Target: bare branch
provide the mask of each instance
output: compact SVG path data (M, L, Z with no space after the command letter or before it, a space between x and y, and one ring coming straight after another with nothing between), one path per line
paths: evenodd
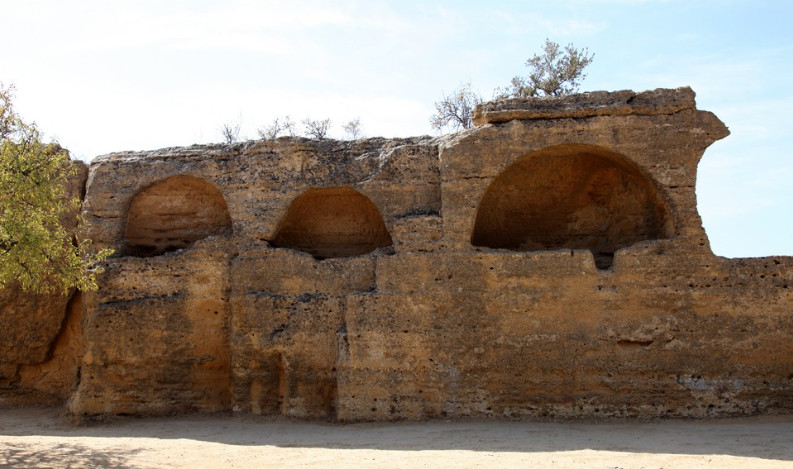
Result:
M351 140L356 140L362 137L362 130L360 120L359 118L355 118L342 126L345 133L349 136Z
M476 105L482 102L481 96L477 93L471 90L471 83L466 83L450 95L444 95L442 99L435 103L436 113L432 116L430 121L433 128L440 130L448 126L456 130L471 128L473 125L471 113Z
M234 144L239 140L239 136L241 125L239 121L235 122L227 122L223 124L220 130L224 143L230 144Z
M271 124L257 131L261 139L273 139L283 135L294 137L295 135L295 124L288 115L282 118L276 117Z
M329 129L331 120L329 118L322 120L314 120L307 118L302 121L305 127L305 132L308 137L312 138L321 139L325 138Z

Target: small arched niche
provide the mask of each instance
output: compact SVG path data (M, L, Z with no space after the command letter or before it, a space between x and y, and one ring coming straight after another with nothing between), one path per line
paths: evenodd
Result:
M187 175L177 175L155 183L137 194L132 201L129 209L125 231L127 255L146 257L158 255L171 251L192 246L196 241L211 236L227 234L232 231L231 220L225 199L215 186L201 179Z
M597 267L604 270L611 267L615 250L644 240L668 238L674 232L669 211L653 182L634 165L619 154L591 145L560 145L537 151L521 158L502 172L487 189L479 205L472 237L472 244L476 246L524 251L546 250L563 248L588 249L593 253Z
M392 240L379 211L375 205L368 197L349 187L309 189L294 200L281 222L271 245L300 250L311 254L318 259L322 259L354 256L369 253L379 248L392 245Z

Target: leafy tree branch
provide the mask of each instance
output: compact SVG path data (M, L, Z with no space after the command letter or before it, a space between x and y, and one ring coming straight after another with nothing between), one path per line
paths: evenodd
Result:
M68 291L73 288L88 290L96 288L96 276L99 271L97 264L112 252L94 249L90 240L77 241L66 229L63 223L72 217L71 224L76 227L80 201L67 193L68 179L76 169L69 159L68 153L55 143L46 144L35 125L24 122L13 110L13 87L0 85L0 195L0 288L16 282L25 290L39 292Z

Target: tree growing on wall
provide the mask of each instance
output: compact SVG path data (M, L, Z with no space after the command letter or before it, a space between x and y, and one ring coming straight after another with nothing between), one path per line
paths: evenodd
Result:
M80 201L67 195L67 178L74 173L75 167L69 161L68 153L55 143L43 143L41 134L35 125L26 123L15 113L13 106L13 87L0 86L0 287L5 287L16 281L25 291L44 292L60 291L66 294L72 287L86 290L96 288L97 263L112 253L108 250L94 251L89 240L78 241L62 226L61 219L72 213L76 215Z
M356 140L362 137L362 128L359 117L351 120L343 125L342 128L351 140Z
M577 92L581 83L586 77L584 71L592 62L595 54L589 54L587 48L579 49L569 44L562 49L560 45L546 38L542 54L536 54L527 60L525 64L530 70L528 77L516 76L512 78L510 85L497 91L497 98L520 98L548 96L562 96Z
M562 96L577 92L581 83L586 77L584 71L591 63L594 57L586 48L579 49L570 44L563 48L558 44L546 38L542 53L533 56L526 61L526 65L530 70L528 76L514 76L509 85L494 91L495 99L521 98L551 96ZM454 130L462 130L472 127L472 111L482 100L478 93L473 92L469 83L462 86L449 95L445 95L435 103L436 112L430 117L433 128L440 130L450 127Z
M221 135L224 143L229 144L234 144L239 140L239 136L241 128L240 122L226 122L222 124L220 129Z
M322 120L315 120L307 118L302 121L304 125L305 134L311 138L322 139L326 138L330 125L331 121L329 118Z
M295 125L291 118L288 115L284 117L277 117L268 125L262 128L257 131L260 138L265 139L273 139L283 135L292 137L295 136Z
M448 126L455 130L464 130L472 127L473 125L471 113L476 105L482 102L481 96L472 90L470 83L466 83L449 95L444 95L442 99L435 103L436 112L431 118L431 123L432 127L438 130L442 130Z

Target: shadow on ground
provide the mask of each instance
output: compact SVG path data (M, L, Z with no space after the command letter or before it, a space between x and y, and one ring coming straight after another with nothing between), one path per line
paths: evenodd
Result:
M111 451L99 450L86 445L63 443L48 445L45 449L30 447L27 443L9 443L0 445L0 467L7 468L123 468L130 467L129 460L138 450L120 451L116 449Z
M38 467L120 467L137 451L108 451L104 454L81 444L63 444L57 438L90 442L91 437L121 439L152 438L160 440L183 439L230 445L338 449L370 449L400 451L459 450L525 453L588 450L634 453L697 455L725 455L787 461L793 461L793 416L772 416L700 421L668 420L661 421L575 422L438 421L417 423L341 424L275 420L246 416L241 417L196 415L165 418L125 418L88 426L73 426L59 409L0 409L0 436L14 443L0 446L0 464L4 467L30 467L31 461ZM53 443L47 451L26 448L24 441L26 436L53 436Z

